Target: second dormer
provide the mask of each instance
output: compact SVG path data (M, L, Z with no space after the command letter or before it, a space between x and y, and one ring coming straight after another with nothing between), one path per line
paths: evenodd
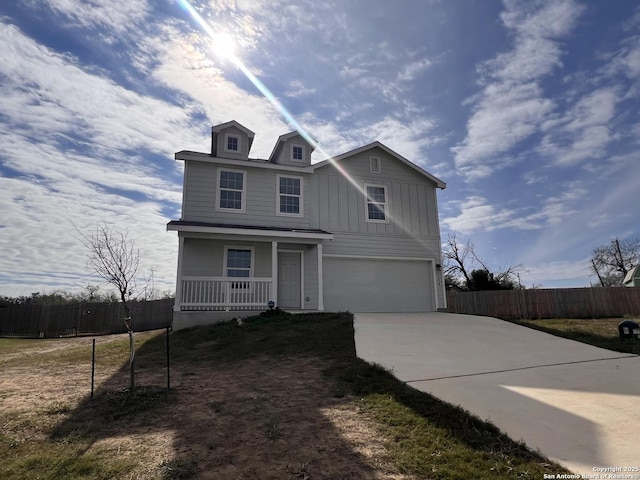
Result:
M269 162L286 166L294 166L305 167L311 165L311 155L315 147L316 142L312 143L308 142L298 131L294 131L280 136L269 158Z
M251 131L236 121L232 121L212 127L211 156L240 160L247 160L255 134Z

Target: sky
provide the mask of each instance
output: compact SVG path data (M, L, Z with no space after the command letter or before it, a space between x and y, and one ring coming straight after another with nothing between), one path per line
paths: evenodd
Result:
M527 287L582 287L596 282L588 267L592 249L615 238L639 237L640 133L640 3L632 1L402 0L193 0L192 4L214 34L226 34L234 41L236 58L267 87L291 116L286 118L233 62L221 55L214 42L181 4L171 0L14 0L0 3L0 295L15 296L64 290L76 293L99 281L90 274L78 232L91 233L99 222L127 231L141 253L140 275L153 271L156 291L175 291L177 236L166 231L166 222L180 218L183 164L172 157L179 150L210 151L210 127L234 119L256 133L250 157L267 159L279 135L292 131L292 118L320 142L313 163L377 140L448 183L438 198L442 239L455 232L459 241L471 240L483 262L496 271L519 264L521 283Z

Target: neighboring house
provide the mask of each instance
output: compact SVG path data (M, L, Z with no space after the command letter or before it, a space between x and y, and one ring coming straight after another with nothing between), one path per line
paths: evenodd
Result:
M174 157L185 162L181 220L168 222L167 230L178 232L179 247L174 327L178 328L246 315L256 310L267 310L270 299L281 309L303 311L401 312L432 311L446 308L441 262L441 246L437 204L437 189L444 189L446 184L377 141L312 166L311 155L315 147L296 132L280 136L268 160L248 158L255 133L232 120L212 128L211 154L180 150Z
M640 265L637 265L628 271L623 281L623 285L627 287L640 287Z

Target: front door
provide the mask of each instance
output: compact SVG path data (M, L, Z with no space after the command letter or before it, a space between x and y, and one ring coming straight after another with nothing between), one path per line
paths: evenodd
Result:
M301 271L301 253L295 252L278 252L278 306L281 308L302 308L301 295L302 282Z

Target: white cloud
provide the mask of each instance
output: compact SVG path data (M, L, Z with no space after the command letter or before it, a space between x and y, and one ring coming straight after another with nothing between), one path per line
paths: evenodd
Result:
M426 147L438 140L432 137L432 131L436 126L436 122L430 119L417 117L408 122L392 117L386 117L376 122L354 130L351 135L359 139L359 144L368 143L377 140L406 158L418 164L425 165L428 161L424 153Z
M224 71L219 70L212 61L209 52L200 50L194 46L193 39L184 39L182 34L174 30L169 30L163 49L159 54L157 65L151 73L154 79L175 90L183 92L193 99L198 99L198 108L203 109L212 125L236 120L256 133L251 153L253 157L264 158L268 157L279 135L287 132L292 129L282 121L280 114L270 102L260 94L252 95L224 77ZM182 148L203 151L202 145L207 145L207 136L202 136L197 147L190 147L182 138L178 144Z
M83 70L74 58L53 52L36 43L13 26L0 23L0 35L4 40L4 46L0 51L0 73L7 78L0 87L2 94L0 100L4 112L11 115L10 122L33 131L38 128L38 136L47 135L51 132L66 132L70 134L84 136L94 149L101 148L108 150L145 148L161 154L170 154L176 150L171 134L177 126L186 126L190 123L189 108L175 106L154 98L142 96L90 71ZM192 130L184 131L192 139ZM44 116L48 112L51 116Z
M452 148L458 170L469 179L476 180L487 176L495 170L509 163L503 157L512 147L537 132L557 107L553 101L546 99L538 82L561 64L562 51L558 40L571 30L584 8L569 0L560 2L529 2L505 1L506 10L500 15L504 24L515 36L515 44L513 50L502 53L480 66L481 82L485 85L481 94L471 100L475 104L474 111L467 124L467 137L457 146Z
M342 130L333 122L326 122L311 114L305 114L299 120L303 125L319 142L319 146L314 153L312 161L321 161L331 156L335 156L377 140L409 160L426 168L429 161L423 152L425 147L439 140L433 138L430 133L436 126L435 122L424 118L416 118L413 122L405 123L396 118L388 116L373 123Z
M134 24L144 21L149 12L149 6L146 0L139 0L127 2L116 2L108 0L29 0L31 7L39 10L45 5L53 11L66 22L70 22L81 27L89 29L101 26L103 38L111 41L117 37L109 32L121 35L131 31Z
M589 266L589 259L585 258L573 261L559 261L539 263L534 266L525 264L522 268L521 279L523 285L528 288L541 286L545 288L580 287L589 285L585 278L590 275Z
M162 290L174 290L176 248L174 236L165 232L168 211L177 211L180 203L179 165L172 160L172 155L181 145L202 141L190 122L191 108L175 105L128 90L90 69L85 68L73 57L56 53L36 43L15 27L0 22L0 33L5 41L0 53L0 74L4 77L0 89L0 104L4 120L0 128L0 159L12 178L0 177L0 209L3 213L0 241L0 248L4 253L0 270L11 273L11 282L7 283L4 275L0 281L1 294L16 295L27 293L24 288L49 291L59 288L78 289L88 281L95 282L85 270L85 253L77 240L73 225L85 231L98 222L108 223L119 229L129 229L143 252L141 275L152 265L156 268L158 283ZM155 153L160 159L156 164L148 160L149 153Z
M316 88L307 88L302 81L298 80L292 80L289 84L289 90L285 94L286 96L293 97L298 97L310 95L316 93Z
M503 84L490 85L485 90L485 95L467 124L468 134L462 145L452 148L455 155L456 165L463 175L470 176L476 179L492 172L493 168L504 162L500 156L520 141L537 131L538 127L554 109L554 103L541 97L541 91L537 85L531 83L509 87ZM478 168L484 167L482 175L478 175Z
M539 149L541 153L552 158L557 165L563 166L574 165L589 159L604 157L607 151L607 147L613 139L610 125L614 118L616 105L619 100L617 88L612 87L598 89L583 96L570 108L564 116L548 123L545 127L547 133L541 142Z
M485 198L478 196L469 196L466 200L450 202L459 209L460 213L458 216L445 218L441 222L450 229L467 235L475 231L490 231L495 229L503 223L511 221L514 217L515 212L512 210L504 209L498 210L493 206L487 203Z
M618 100L618 96L616 88L609 87L596 90L580 99L569 112L566 118L567 122L565 128L571 131L578 131L590 127L607 125L613 117L615 112L615 106Z
M412 81L415 79L425 71L432 65L432 61L426 58L409 63L405 66L398 75L398 80L403 81Z
M51 291L59 288L78 290L87 282L98 283L85 268L87 252L81 246L74 228L74 223L82 232L90 232L98 222L103 222L122 230L128 229L141 251L140 275L145 274L152 265L156 269L158 283L162 290L174 290L176 251L175 238L165 232L165 219L160 209L160 204L130 200L124 197L103 192L98 195L88 184L71 179L65 182L44 181L33 177L7 178L0 177L0 208L4 212L0 248L4 253L2 260L2 271L11 274L11 284L0 285L1 295L16 295L25 294L23 284L29 284L31 289Z
M530 205L526 207L510 208L499 208L493 205L484 197L476 195L468 196L465 200L449 202L452 206L460 212L457 216L443 218L441 223L452 230L467 234L478 231L491 232L489 231L510 229L515 230L538 230L559 225L565 220L574 216L579 212L578 206L582 203L588 191L581 182L575 181L560 185L562 191L557 195L545 198L537 205Z

